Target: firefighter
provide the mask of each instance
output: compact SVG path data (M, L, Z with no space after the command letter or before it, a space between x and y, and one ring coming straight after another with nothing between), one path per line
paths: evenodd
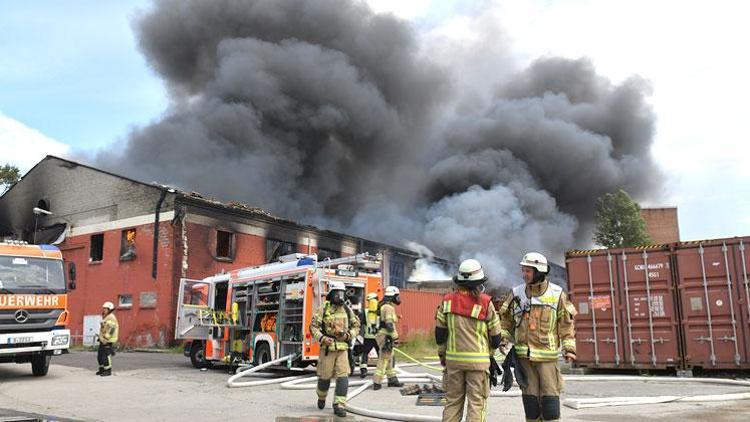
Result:
M378 390L382 388L382 380L387 377L389 387L401 387L404 385L397 379L397 374L393 366L392 355L393 357L393 348L398 345L398 334L396 326L398 320L398 316L395 309L401 302L399 289L394 286L388 286L385 291L383 300L380 305L379 318L379 329L376 339L380 354L378 363L373 381L373 389Z
M379 306L377 293L373 292L367 295L367 304L364 311L364 323L365 327L363 336L364 340L360 357L360 377L364 379L367 375L368 365L368 356L371 350L374 348L380 357L380 349L377 343L376 338L379 328L378 308Z
M528 378L528 387L522 390L522 400L527 421L552 421L560 419L560 396L563 386L562 378L557 364L559 348L562 348L564 358L569 362L576 360L576 346L573 319L577 312L561 287L549 282L546 278L549 271L548 261L542 254L531 252L525 255L520 263L524 284L516 286L500 308L503 347L513 341L521 365Z
M311 333L320 344L320 354L317 369L318 380L317 391L318 399L317 404L319 409L324 410L327 394L333 377L336 381L333 408L335 416L346 417L345 407L348 388L348 377L350 370L348 351L350 343L359 333L360 325L359 320L345 302L345 287L343 282L329 282L329 291L322 309L313 316L310 328Z
M466 421L486 421L486 406L490 388L490 357L501 342L500 321L489 296L483 293L483 285L487 280L481 265L477 260L467 259L460 264L458 272L452 279L457 286L455 291L444 296L442 305L437 309L435 335L441 364L445 369L443 376L443 385L446 391L446 403L443 414L443 421L458 422L462 420L464 412L464 402L466 402Z
M112 371L112 360L111 358L114 354L114 346L118 339L119 329L119 325L114 313L114 303L107 301L102 306L102 320L98 337L99 344L97 357L99 368L96 374L102 376L110 376Z

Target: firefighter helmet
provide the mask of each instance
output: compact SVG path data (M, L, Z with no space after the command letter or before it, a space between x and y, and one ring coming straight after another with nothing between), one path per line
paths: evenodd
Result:
M102 307L103 309L107 309L110 311L114 310L114 308L115 308L113 303L109 301L107 301L103 303Z
M392 297L400 294L399 289L395 286L388 286L385 291L385 292L384 296L388 297Z
M453 276L453 281L458 285L463 287L474 288L486 282L487 280L480 262L474 259L467 259L460 264L457 275Z
M331 281L328 283L329 291L339 290L344 291L346 290L344 283L339 281Z
M374 300L378 298L378 297L376 292L372 292L367 294L366 298L369 302L369 300Z
M520 263L521 266L531 267L537 269L541 273L547 274L549 269L547 258L543 255L539 253L535 252L530 252L525 255Z

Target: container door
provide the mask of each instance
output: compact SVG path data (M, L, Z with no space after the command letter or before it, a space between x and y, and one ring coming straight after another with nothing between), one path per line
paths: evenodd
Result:
M687 368L698 367L709 369L730 369L740 367L741 362L746 361L745 334L739 322L742 310L739 300L740 285L733 270L734 261L730 247L723 243L705 244L700 243L697 247L681 248L675 251L679 272L679 296L683 314L683 329L685 344L685 358Z
M179 293L175 335L175 339L179 340L188 339L195 339L204 340L209 338L210 332L210 327L204 325L205 320L210 320L211 310L209 303L209 298L213 296L212 288L212 284L197 280L181 279Z
M745 339L745 358L741 365L744 367L750 367L750 272L750 242L750 238L743 238L734 246L735 256L735 266L737 274L737 285L740 291L740 299L738 302L741 308L740 312L742 316L740 320Z
M631 368L659 368L676 367L681 365L677 307L675 303L674 285L669 251L661 250L628 250L617 255L619 272L619 278L621 283L620 296L624 304L622 313L625 361Z
M575 320L577 354L579 358L577 363L582 366L618 367L621 363L623 354L622 349L621 323L618 319L619 300L615 290L617 285L616 261L612 255L590 255L568 258L567 263L569 292L571 300L579 312Z

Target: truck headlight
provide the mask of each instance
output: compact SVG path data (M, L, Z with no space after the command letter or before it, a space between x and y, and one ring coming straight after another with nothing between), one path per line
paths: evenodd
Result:
M58 346L67 345L69 341L69 335L57 335L52 338L52 346Z

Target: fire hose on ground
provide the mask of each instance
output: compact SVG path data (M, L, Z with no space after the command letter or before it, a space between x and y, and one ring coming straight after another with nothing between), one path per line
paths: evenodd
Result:
M750 399L750 392L746 393L737 393L685 396L653 396L590 398L565 398L563 405L575 409L682 402L709 402L743 400ZM258 371L286 362L290 364L298 355L291 354L257 366L249 366L241 369L227 380L227 387L232 388L281 384L281 389L294 390L315 390L317 376L301 375L251 381L239 382L240 378L251 376L266 376ZM565 381L609 382L636 381L664 383L696 383L750 387L750 381L702 378L658 378L643 376L591 376L569 375L564 377ZM358 387L347 395L347 410L361 416L387 420L414 421L425 422L440 421L441 417L373 410L352 405L350 401L371 387L373 383L372 380L354 380L349 383L349 387ZM422 362L410 356L398 348L393 349L412 363L396 365L395 369L403 383L421 383L442 382L442 376L428 373L408 373L402 368L418 366L435 371L442 371L442 367L433 366L434 362ZM521 395L520 390L504 392L496 390L490 390L490 397L517 397Z

